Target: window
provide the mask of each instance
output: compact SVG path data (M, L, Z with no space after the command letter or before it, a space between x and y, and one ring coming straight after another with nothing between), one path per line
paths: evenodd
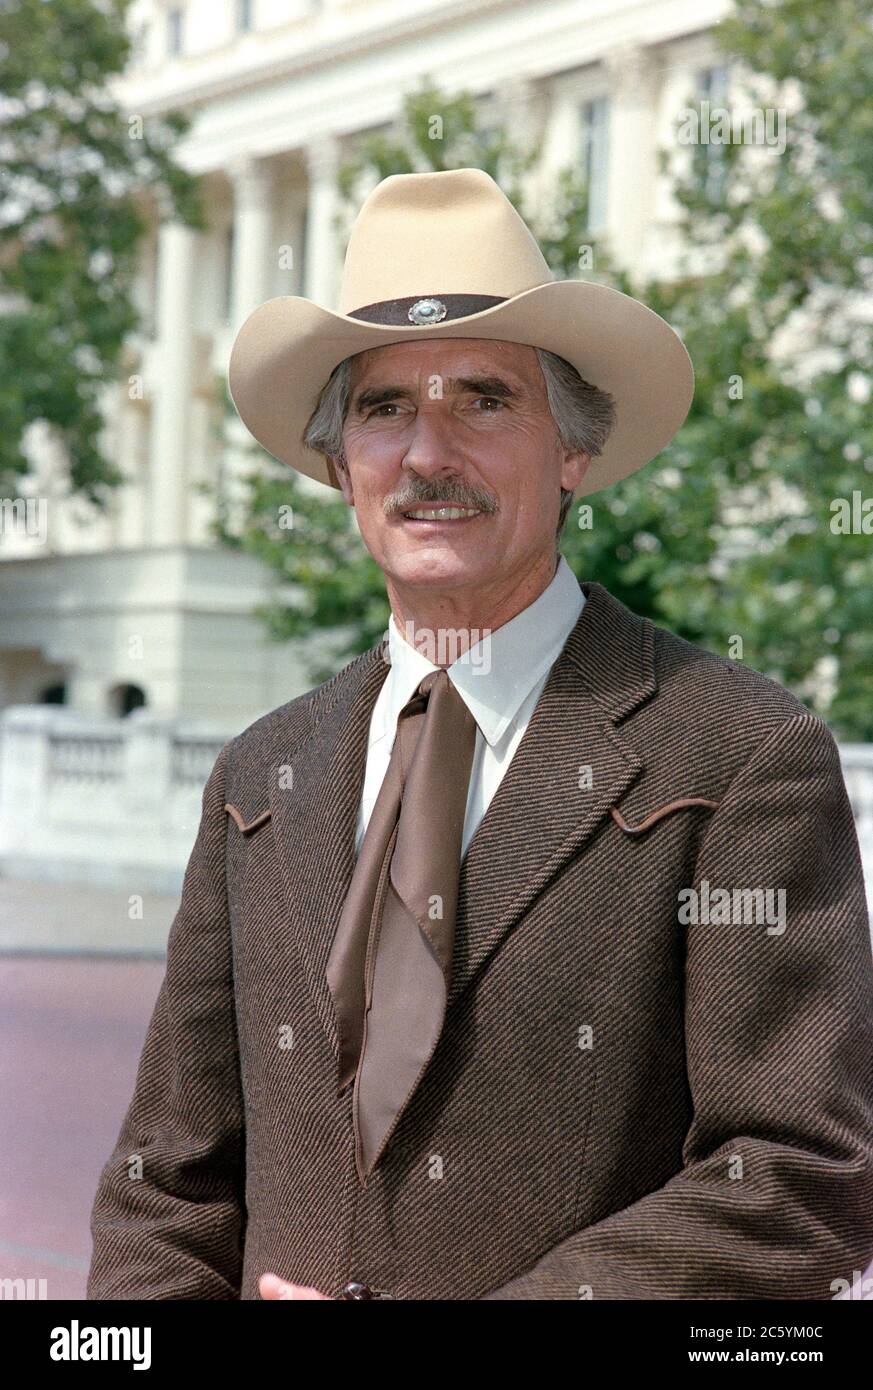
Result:
M709 101L711 107L725 105L727 96L727 69L723 66L714 66L701 70L697 75L697 84L698 96Z
M696 98L700 115L700 141L695 152L699 177L704 185L709 197L716 200L720 197L725 177L725 146L720 142L709 139L711 124L728 107L728 71L725 66L715 65L698 71L696 75Z
M38 698L38 702L43 704L62 705L67 703L67 687L65 683L57 683L45 687Z
M179 6L174 6L167 11L166 21L167 29L167 52L169 56L179 56L183 50L183 10Z
M226 228L224 241L223 280L223 305L225 322L230 325L233 312L233 270L234 248L234 225L231 221Z
M607 216L608 170L609 99L604 96L585 102L581 109L581 167L587 191L588 207L588 228L593 234L601 231L605 225Z
M133 684L123 683L115 686L109 691L109 701L112 712L116 717L126 717L136 709L146 707L146 695L142 688Z
M151 33L151 24L144 22L138 25L132 37L131 58L131 66L142 67L148 63Z

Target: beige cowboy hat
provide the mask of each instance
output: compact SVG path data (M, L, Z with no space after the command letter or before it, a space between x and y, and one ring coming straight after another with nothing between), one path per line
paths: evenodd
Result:
M390 176L379 183L362 205L350 237L337 313L299 296L274 297L253 311L240 328L231 351L228 380L233 403L250 433L273 457L332 487L340 485L326 457L302 444L302 435L332 370L348 356L388 344L434 337L502 340L542 348L565 358L590 383L613 394L617 421L602 453L593 460L576 494L591 494L633 473L658 454L682 426L692 401L694 378L690 357L677 334L662 318L634 298L594 282L555 280L531 232L495 181L482 170L466 168L452 171Z

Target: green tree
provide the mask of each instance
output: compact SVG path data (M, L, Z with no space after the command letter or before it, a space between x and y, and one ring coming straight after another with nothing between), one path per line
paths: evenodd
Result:
M38 421L46 424L63 447L71 491L102 507L122 474L100 448L100 398L106 384L121 376L125 340L138 323L131 291L140 241L146 229L145 202L151 197L192 225L203 225L194 180L172 162L171 149L188 124L177 114L142 121L124 114L108 91L110 82L125 68L131 49L125 22L130 0L9 0L0 9L0 441L0 495L12 495L29 467L25 446L25 431Z
M873 513L866 516L869 529L839 530L840 499L857 504L873 494L873 424L867 399L873 368L873 337L868 310L873 270L873 188L869 176L873 112L873 29L855 0L784 0L763 6L756 0L736 0L733 14L718 30L722 47L745 91L730 102L737 117L759 108L771 115L771 133L784 132L769 151L744 142L721 147L718 179L687 178L680 185L685 240L697 269L647 288L644 297L682 330L698 373L695 402L688 424L664 459L679 466L683 484L674 501L683 508L688 486L707 489L707 475L729 475L731 486L720 493L708 527L717 549L709 556L670 544L672 510L661 508L658 549L636 556L631 569L651 586L657 615L724 654L732 634L743 638L743 659L793 689L845 739L873 739ZM659 482L660 467L623 494L632 509L640 489ZM833 696L819 688L823 656L833 665ZM742 394L728 388L739 377Z

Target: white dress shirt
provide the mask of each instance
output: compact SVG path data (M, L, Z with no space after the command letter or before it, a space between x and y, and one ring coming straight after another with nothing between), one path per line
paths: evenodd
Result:
M461 849L462 858L501 781L526 730L549 673L584 607L585 597L571 567L561 555L554 577L545 590L527 607L444 669L476 720L477 730ZM356 848L358 852L377 796L389 764L399 712L411 698L422 679L438 667L405 639L391 614L388 627L390 669L377 698L371 717L364 783L357 824Z

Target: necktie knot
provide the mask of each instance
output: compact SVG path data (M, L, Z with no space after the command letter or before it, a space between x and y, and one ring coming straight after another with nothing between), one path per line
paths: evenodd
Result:
M443 668L438 668L425 676L418 686L418 690L421 695L427 697L438 678L445 675L446 681L448 678Z
M448 683L448 677L443 667L428 673L419 683L415 691L401 711L401 717L420 712L427 707L430 695L437 680L441 677Z

